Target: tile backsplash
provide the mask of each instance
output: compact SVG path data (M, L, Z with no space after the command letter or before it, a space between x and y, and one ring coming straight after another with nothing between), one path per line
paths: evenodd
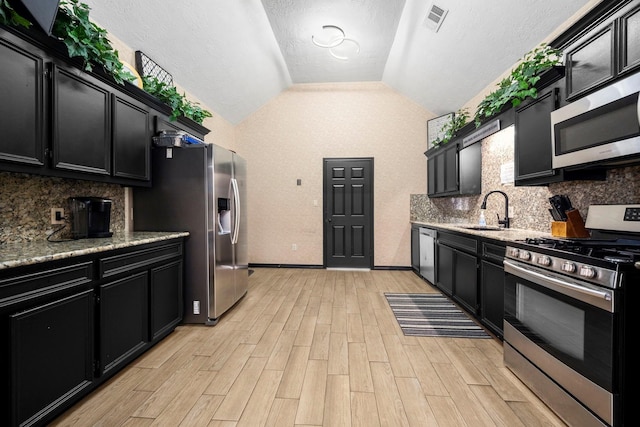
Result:
M513 208L512 228L550 232L551 217L548 211L549 207L548 198L555 194L567 194L575 207L585 219L590 204L640 204L640 166L623 167L609 170L605 181L569 181L542 186L514 186L512 182L503 184L502 171L512 165L514 160L513 127L509 127L483 140L482 145L482 194L473 196L457 197L429 198L424 194L411 194L410 217L412 221L461 223L477 223L480 213L480 206L485 194L493 190L505 191L509 198L509 206ZM504 217L504 198L497 193L488 197L486 215L488 225L497 225L497 214Z
M75 196L92 196L108 198L113 201L111 216L111 230L115 232L124 231L125 224L124 205L125 193L124 186L88 181L46 177L18 173L0 172L0 243L14 243L41 240L46 240L49 233L61 226L50 224L50 214L51 208L58 207L64 208L66 218L70 218L70 206L68 198ZM71 225L67 220L66 226L52 237L56 239L69 237Z

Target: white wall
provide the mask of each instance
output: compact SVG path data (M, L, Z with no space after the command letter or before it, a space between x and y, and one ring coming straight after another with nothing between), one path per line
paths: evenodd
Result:
M322 265L323 261L323 158L338 157L374 157L374 266L410 266L410 234L409 209L410 193L426 193L426 121L434 115L382 83L360 83L297 85L284 92L236 127L237 150L248 162L249 263ZM302 186L295 185L297 178L302 180ZM297 250L292 250L292 244L297 244Z

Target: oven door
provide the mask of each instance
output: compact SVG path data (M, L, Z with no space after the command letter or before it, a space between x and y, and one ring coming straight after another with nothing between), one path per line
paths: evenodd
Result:
M614 353L615 339L614 290L592 285L512 260L504 260L505 271L504 340L550 378L606 422L612 424L615 386Z

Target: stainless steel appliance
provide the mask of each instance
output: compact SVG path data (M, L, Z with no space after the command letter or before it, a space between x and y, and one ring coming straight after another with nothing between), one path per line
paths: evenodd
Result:
M420 275L430 282L431 284L435 284L435 250L436 230L420 227L419 233L420 233L419 239L420 243L419 251L420 255L420 261L419 265L420 271Z
M623 164L630 158L640 155L640 73L636 73L554 111L551 112L552 135L552 168L570 167L593 164Z
M630 361L631 307L637 297L640 274L640 205L593 205L589 207L586 225L591 234L591 238L575 239L548 238L519 241L507 246L505 264L504 363L571 426L616 426L631 425L630 389L625 368Z
M230 150L211 144L194 144L176 148L154 147L152 154L152 188L134 188L134 229L138 231L188 231L190 234L185 243L185 299L184 322L215 325L221 316L246 294L248 286L248 261L246 199L246 161Z
M73 239L104 237L110 237L114 234L110 230L110 224L112 200L98 197L69 197L71 209L72 221L71 219L72 229L71 234Z

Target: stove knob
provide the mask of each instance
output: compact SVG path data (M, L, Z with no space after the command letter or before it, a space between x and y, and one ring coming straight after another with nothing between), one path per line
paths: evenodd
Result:
M561 267L561 270L565 272L574 273L576 270L576 266L574 263L566 261L566 262L563 263Z
M518 258L519 254L519 249L515 248L510 248L510 250L509 255L515 258Z
M537 263L544 266L548 266L551 265L551 258L545 255L541 255L537 260Z
M581 266L579 273L580 276L587 278L592 278L596 277L596 272L592 267L588 266Z
M529 260L531 259L531 255L530 252L524 250L519 253L518 257L523 260Z

